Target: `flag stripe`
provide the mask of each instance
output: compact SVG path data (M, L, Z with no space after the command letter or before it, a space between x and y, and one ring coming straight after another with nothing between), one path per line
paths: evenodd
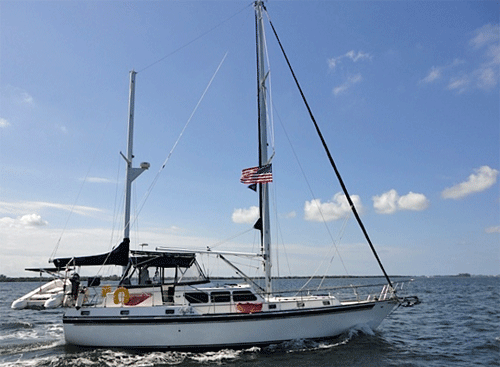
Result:
M272 168L271 164L260 167L253 167L242 170L242 174L241 177L240 182L245 184L264 183L268 183L272 182Z

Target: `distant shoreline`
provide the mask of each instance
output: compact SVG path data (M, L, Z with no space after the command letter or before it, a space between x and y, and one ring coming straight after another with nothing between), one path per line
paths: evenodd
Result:
M402 275L391 275L390 278L411 278L409 279L418 278L438 278L449 277L460 278L483 277L500 277L500 275L472 275L468 273L461 273L454 275L444 275L424 276ZM38 277L8 277L4 275L0 275L0 282L32 282L49 281L55 278L46 276ZM342 276L332 275L330 276L325 276L326 279L347 279L370 278L377 278L384 279L384 276L379 275L363 276L354 276L356 275ZM312 276L281 276L274 279L308 279ZM214 277L210 279L214 281L229 280L237 280L242 278L236 277ZM120 277L118 276L112 276L108 277L102 277L100 281L119 281ZM81 281L87 281L88 276L82 276ZM313 278L321 279L323 276L314 276ZM257 277L253 279L261 279L263 278Z

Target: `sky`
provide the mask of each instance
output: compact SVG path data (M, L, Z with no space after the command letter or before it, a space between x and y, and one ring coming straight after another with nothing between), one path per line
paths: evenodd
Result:
M149 161L151 168L134 181L131 247L153 250L158 246L252 252L259 252L258 235L252 227L257 218L258 195L239 182L242 169L258 165L254 14L251 1L15 1L0 2L0 275L29 276L24 268L49 266L49 258L103 253L119 243L123 236L123 194L125 163L119 152L126 152L129 71L137 70L135 112L134 165ZM355 205L386 270L390 275L500 274L499 105L500 50L498 4L493 1L271 1L266 2L267 10ZM273 156L273 182L270 186L274 270L274 275L382 275L350 210L267 23L269 61L270 151ZM228 268L211 257L202 257L203 266L210 275L232 275ZM256 275L263 267L257 262L241 265L248 275Z

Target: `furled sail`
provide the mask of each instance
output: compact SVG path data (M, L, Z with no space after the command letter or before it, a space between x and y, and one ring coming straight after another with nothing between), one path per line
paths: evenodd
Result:
M88 256L77 257L63 258L54 259L53 262L56 267L60 269L65 267L66 265L75 266L88 266L111 265L116 265L125 266L128 264L129 256L129 248L130 240L126 237L121 244L110 252L103 254Z

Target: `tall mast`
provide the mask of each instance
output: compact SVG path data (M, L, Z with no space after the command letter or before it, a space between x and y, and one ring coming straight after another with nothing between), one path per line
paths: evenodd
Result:
M259 167L268 164L267 140L267 120L266 97L266 77L264 57L265 55L263 13L262 15L263 1L255 1L255 5L257 48L257 61L258 103L259 149ZM260 217L262 219L261 240L264 258L265 278L265 289L267 294L271 294L272 290L271 265L271 253L270 244L271 240L270 229L269 197L268 183L261 183L259 187Z
M129 100L128 129L128 135L127 156L125 156L120 151L120 153L126 162L126 176L125 199L124 231L124 239L130 239L130 217L131 195L131 189L132 183L139 175L150 167L149 163L144 162L140 164L140 168L132 168L133 154L133 142L134 120L135 90L135 77L137 73L133 69L130 73Z

